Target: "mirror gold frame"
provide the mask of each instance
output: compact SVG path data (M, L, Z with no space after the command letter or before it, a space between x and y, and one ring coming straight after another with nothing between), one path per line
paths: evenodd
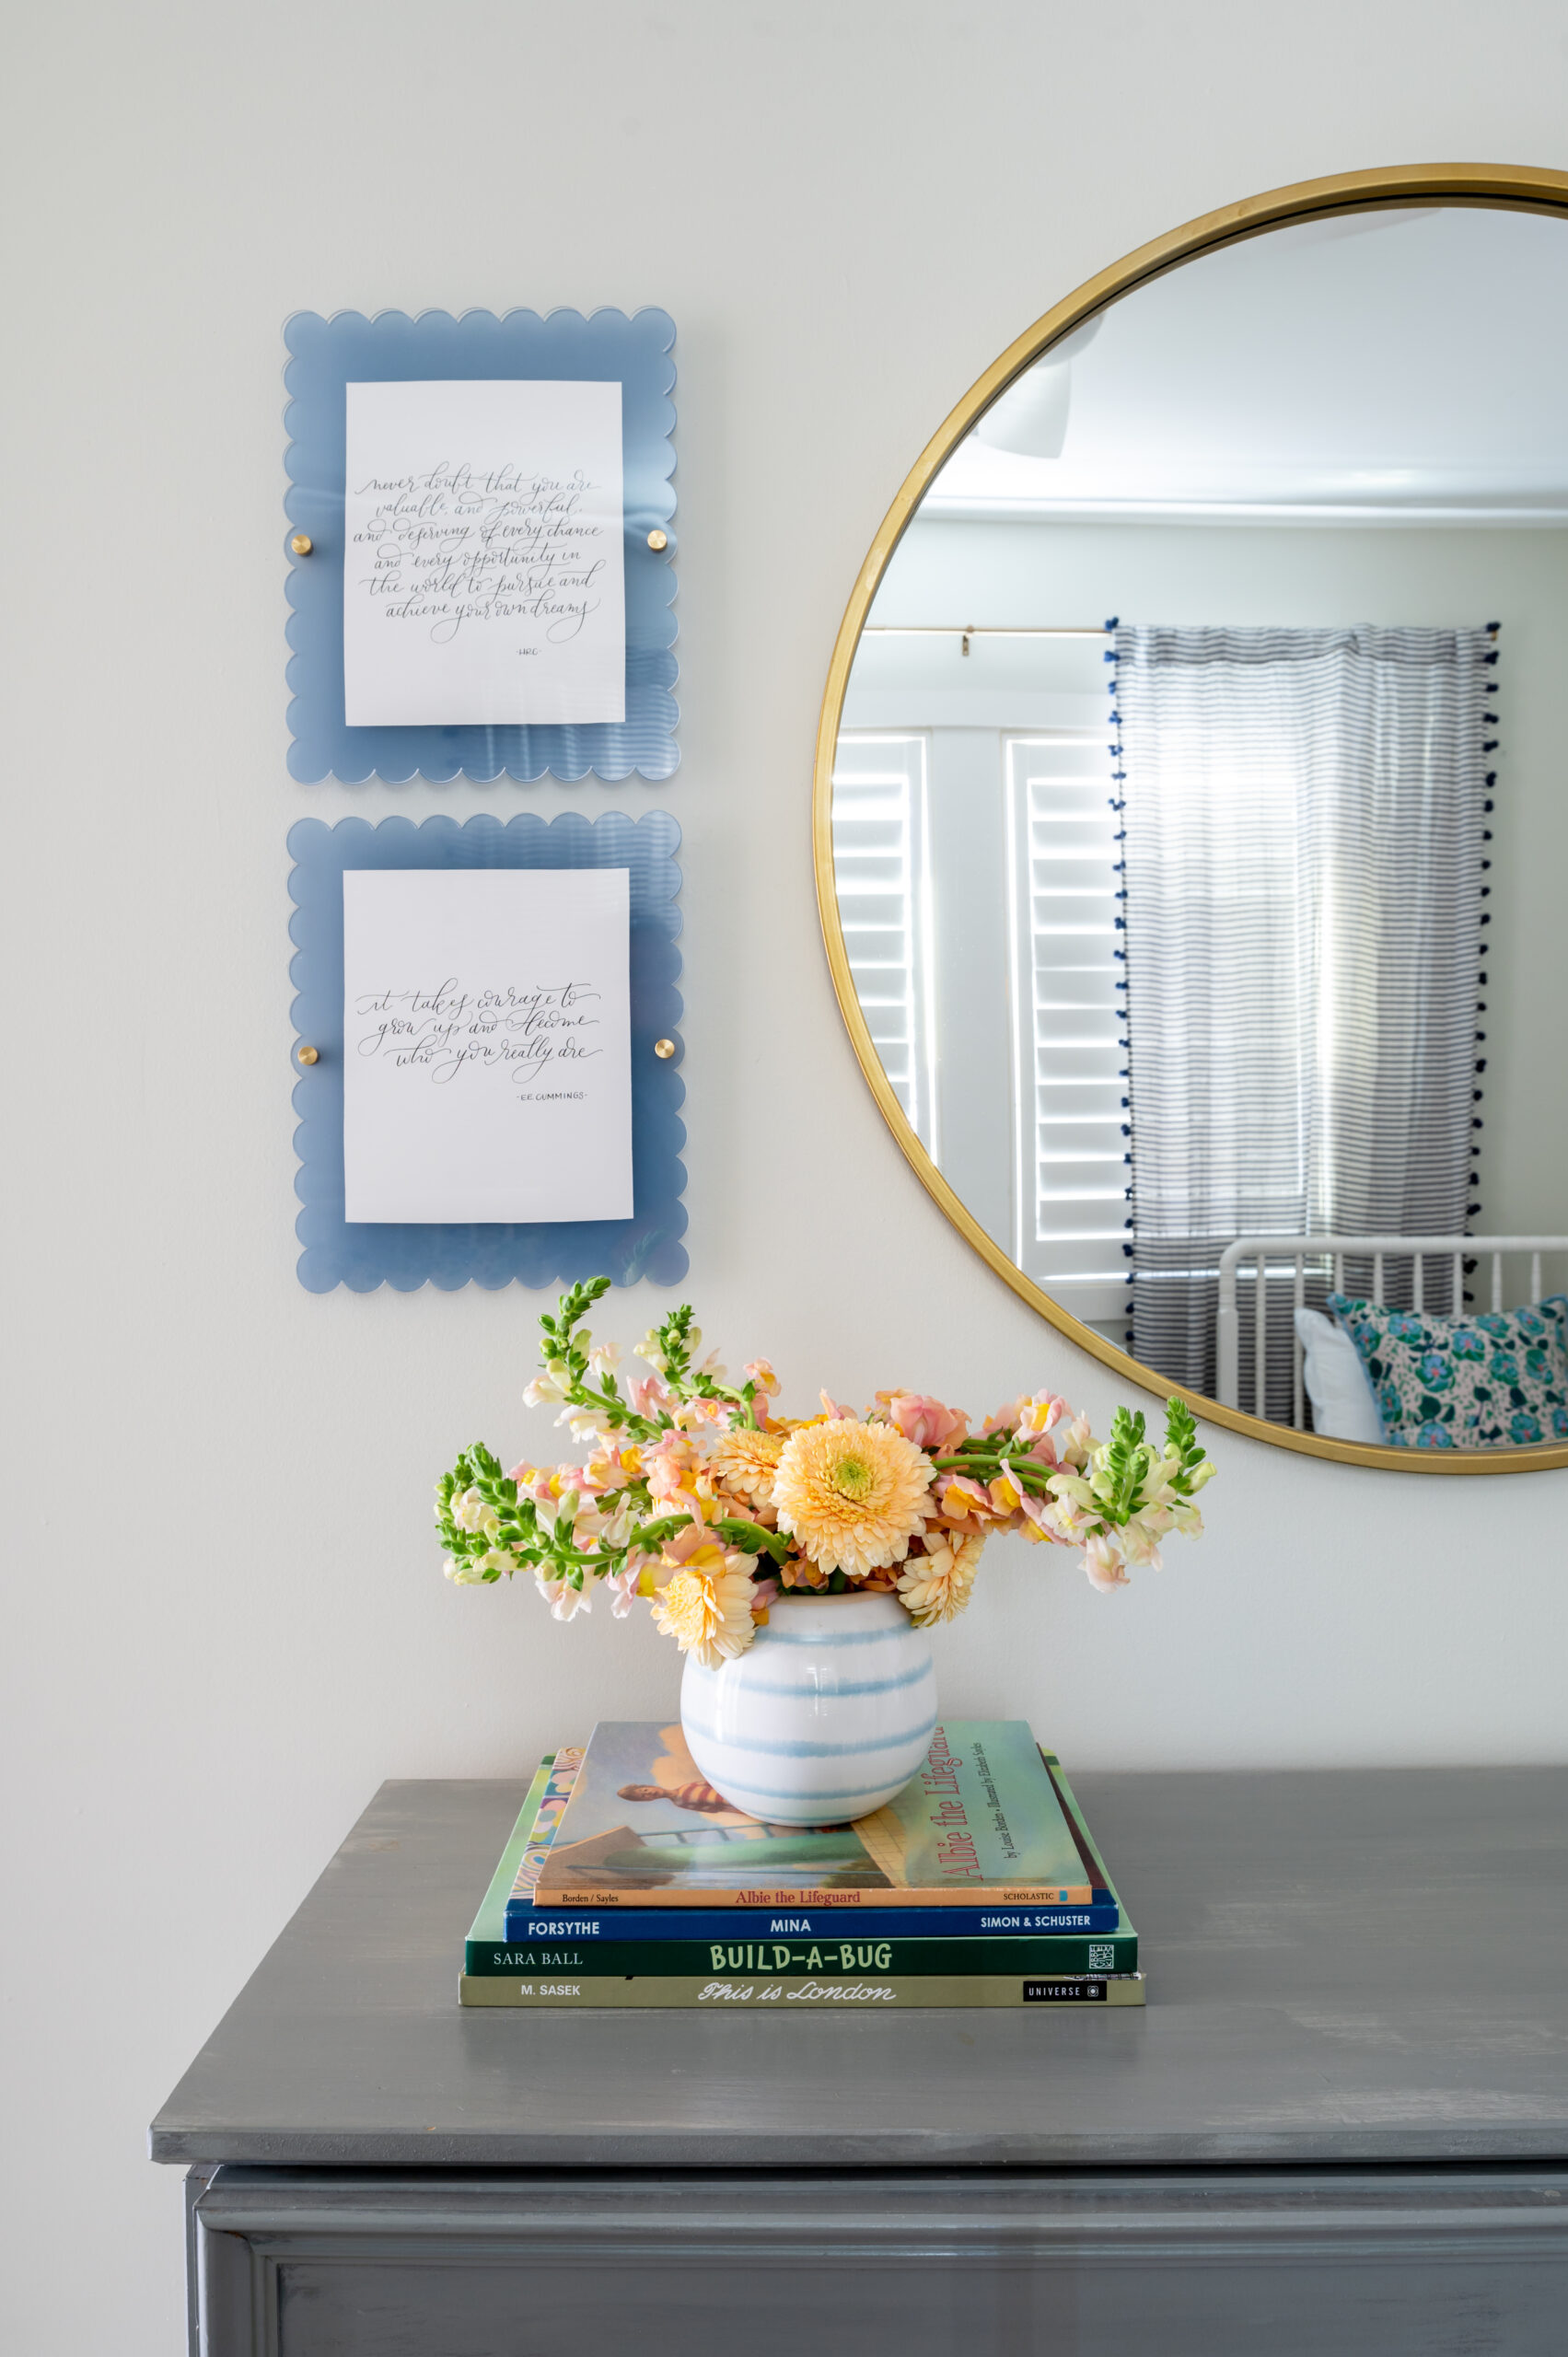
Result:
M1006 388L1055 343L1112 301L1205 252L1303 220L1389 204L1458 203L1568 215L1568 173L1526 167L1450 164L1401 166L1307 180L1228 205L1164 235L1094 276L1044 314L1009 346L958 404L929 442L897 494L861 568L835 644L821 710L816 752L813 816L814 863L819 914L834 991L862 1071L893 1136L925 1189L956 1229L1016 1294L1086 1352L1162 1399L1176 1391L1205 1421L1299 1453L1389 1470L1443 1475L1504 1473L1568 1466L1568 1444L1448 1454L1342 1442L1275 1425L1177 1386L1111 1345L1055 1302L1016 1267L969 1212L916 1138L884 1073L855 993L838 912L831 834L832 776L843 702L863 626L890 560L925 491L958 446Z

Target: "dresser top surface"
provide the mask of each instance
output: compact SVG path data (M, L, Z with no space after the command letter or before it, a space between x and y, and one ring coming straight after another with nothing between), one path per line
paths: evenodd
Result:
M524 1798L521 1782L425 1781L384 1785L152 2124L156 2160L359 2167L1055 2167L1568 2158L1568 1768L1077 1776L1074 1783L1140 1935L1147 2008L1080 2012L462 2010L457 2001L463 1937Z

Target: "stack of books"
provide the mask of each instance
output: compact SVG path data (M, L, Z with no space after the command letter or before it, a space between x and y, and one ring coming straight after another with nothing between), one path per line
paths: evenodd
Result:
M466 1944L460 2003L482 2007L1049 2007L1143 2005L1137 1940L1055 1757L1038 1747L1025 1722L942 1722L921 1770L891 1804L850 1826L812 1829L766 1824L733 1809L699 1774L678 1725L601 1721L586 1747L563 1748L542 1761Z

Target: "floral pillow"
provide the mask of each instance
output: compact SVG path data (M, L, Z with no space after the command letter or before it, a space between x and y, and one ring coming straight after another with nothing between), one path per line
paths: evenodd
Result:
M1353 1340L1371 1383L1389 1444L1407 1448L1503 1447L1568 1439L1568 1297L1559 1296L1532 1306L1452 1318L1330 1294L1327 1306Z

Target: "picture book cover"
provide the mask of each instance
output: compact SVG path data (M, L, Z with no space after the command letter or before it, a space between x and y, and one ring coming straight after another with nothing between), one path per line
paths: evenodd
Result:
M1115 1903L1106 1875L1056 1781L1055 1763L1037 1747L1026 1722L939 1722L924 1763L892 1803L851 1825L813 1829L771 1825L733 1809L696 1770L678 1724L600 1722L593 1733L537 1875L536 1904L624 1907L761 1907L834 1900L864 1907L975 1906L982 1901L1098 1905Z
M859 1892L814 1892L810 1904L794 1900L785 1911L775 1908L618 1907L607 1909L552 1903L539 1895L539 1876L583 1754L579 1747L552 1755L550 1775L505 1909L504 1942L510 1952L546 1943L684 1942L803 1935L830 1938L859 1903ZM1005 1941L1075 1934L1098 1939L1129 1929L1115 1899L1100 1905L1033 1904L879 1908L875 1922L878 1939L977 1938ZM1048 1764L1073 1824L1082 1830L1075 1803L1053 1760ZM1080 1845L1091 1880L1106 1879L1084 1836Z

